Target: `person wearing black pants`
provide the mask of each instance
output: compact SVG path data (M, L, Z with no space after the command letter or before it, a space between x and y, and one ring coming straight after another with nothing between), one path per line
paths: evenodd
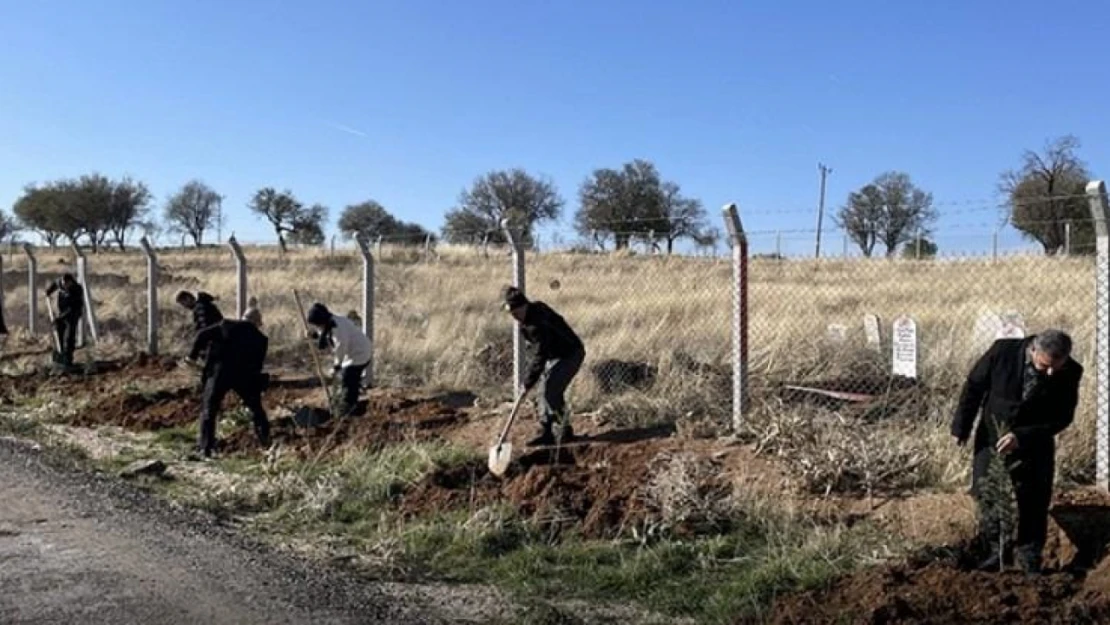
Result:
M1021 567L1029 573L1040 573L1055 471L1055 436L1068 427L1074 419L1084 368L1071 357L1072 340L1060 330L1047 330L1026 339L999 339L974 365L962 389L950 432L961 446L972 436L972 427L978 414L978 427L974 430L973 488L980 514L979 540L993 553L978 566L985 570L997 570L1009 560L1013 549ZM1014 498L1017 505L1017 539L1010 536L1013 527L1012 508Z
M84 291L72 274L66 272L59 281L51 283L47 288L46 293L48 297L58 291L57 302L57 315L54 321L54 328L60 344L59 363L66 367L73 366L73 355L75 351L78 328L82 320L84 311Z
M529 446L549 445L574 439L573 429L569 423L565 399L566 391L581 367L585 357L584 344L563 317L542 301L529 301L521 291L514 287L505 287L503 291L504 307L520 325L523 337L535 350L535 354L527 371L520 392L527 392L542 381L539 403L540 434L529 442ZM558 434L554 431L557 423L560 428Z
M332 346L334 357L333 374L339 376L342 386L342 404L338 409L339 416L352 416L359 413L358 405L361 388L361 379L372 357L372 341L348 317L334 314L322 303L313 303L306 315L307 323L317 328L308 335L318 340L318 348L322 350Z
M270 446L270 425L261 402L261 395L266 389L266 377L262 370L268 347L268 338L260 331L254 319L241 321L224 320L201 331L194 342L187 360L194 363L200 354L207 350L205 366L207 376L204 384L202 413L196 452L208 458L216 451L216 426L223 399L228 392L235 392L250 412L259 443L264 447Z

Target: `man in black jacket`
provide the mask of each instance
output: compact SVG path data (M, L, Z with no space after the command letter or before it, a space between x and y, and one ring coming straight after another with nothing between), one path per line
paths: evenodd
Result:
M216 448L216 424L223 399L229 391L234 391L251 413L256 434L262 447L270 446L270 426L260 398L268 382L262 371L268 348L268 338L258 329L257 322L225 320L201 330L195 340L187 360L193 362L207 349L207 356L204 367L206 372L203 396L203 409L198 440L198 452L209 458Z
M950 430L959 445L963 445L970 438L977 414L979 418L974 434L973 488L979 507L980 521L979 538L992 548L993 554L979 568L997 570L1010 556L1009 551L1014 548L1020 565L1028 572L1039 572L1047 530L1048 512L1052 497L1055 463L1055 437L1073 422L1084 368L1071 357L1072 339L1060 330L1048 330L1026 339L1000 339L979 359L967 377ZM1006 487L1012 487L1017 506L1017 537L1011 541L1010 496Z
M535 353L524 379L522 392L530 391L542 379L543 385L540 395L540 435L528 442L529 446L550 445L573 438L573 430L569 424L569 416L566 412L564 393L581 367L585 356L584 344L563 317L541 301L529 301L519 289L510 286L503 289L504 307L520 325L523 336L527 343L535 347ZM558 438L553 430L557 420L561 427Z
M60 364L66 367L73 366L73 355L76 348L76 339L78 328L82 320L84 312L84 291L71 273L65 273L59 281L53 282L46 289L47 298L57 292L57 315L54 321L54 328L60 344Z
M200 290L195 296L191 293L183 290L178 292L175 299L178 304L192 312L194 329L197 333L210 326L221 322L224 318L216 304L213 296Z

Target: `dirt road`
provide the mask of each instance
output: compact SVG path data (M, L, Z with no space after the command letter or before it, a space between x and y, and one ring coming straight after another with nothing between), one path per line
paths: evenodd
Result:
M492 615L480 605L482 598L460 604L449 590L369 583L259 546L197 513L175 509L116 480L83 473L11 439L0 439L0 622L10 624L83 623L206 624L291 623L414 623L475 622Z

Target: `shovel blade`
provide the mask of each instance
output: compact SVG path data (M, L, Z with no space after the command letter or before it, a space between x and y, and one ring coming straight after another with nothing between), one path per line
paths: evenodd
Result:
M488 467L491 473L499 477L505 473L510 463L512 455L512 445L506 442L499 446L494 446L489 449Z

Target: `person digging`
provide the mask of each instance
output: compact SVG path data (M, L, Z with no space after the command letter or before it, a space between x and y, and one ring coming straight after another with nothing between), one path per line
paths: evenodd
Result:
M318 340L317 347L322 350L332 347L334 360L333 376L339 376L343 392L338 410L339 416L354 416L358 410L358 403L362 377L372 357L372 342L348 317L334 314L322 303L313 303L306 316L307 323L316 329L309 332L309 338Z
M191 311L194 331L197 335L207 328L223 321L224 317L215 302L215 298L210 294L199 290L195 295L189 291L181 290L175 296L176 303L187 310ZM207 378L207 368L201 373L200 387L203 391Z
M223 399L230 392L235 392L251 414L256 436L262 447L270 447L270 425L261 401L262 394L268 385L268 376L262 372L268 348L268 337L260 331L261 315L257 309L252 309L244 316L245 320L223 320L202 330L196 337L186 362L195 366L201 354L206 353L204 367L206 372L202 404L202 412L196 452L191 457L211 458L216 449L216 427Z
M1021 568L1031 574L1040 574L1053 487L1055 463L1055 437L1073 422L1084 368L1071 357L1072 340L1065 332L1051 329L1025 339L999 339L975 363L963 386L950 431L959 446L967 443L978 413L978 425L974 430L972 494L976 497L979 518L978 539L992 554L977 565L980 570L998 570L1015 559ZM1014 523L1012 506L1016 498L1017 532L1016 539L1011 535Z
M76 348L77 333L84 314L84 290L71 273L65 273L60 280L50 283L45 291L48 298L57 291L57 315L54 320L54 329L58 339L60 352L56 356L56 361L65 368L73 367L73 355Z
M578 372L585 358L584 344L563 317L542 301L530 301L517 287L507 286L502 290L503 306L519 325L525 341L536 350L524 379L521 393L530 392L537 384L543 383L538 396L540 434L529 442L527 446L541 446L570 441L574 436L566 409L565 392ZM558 433L554 431L556 422L561 426Z

